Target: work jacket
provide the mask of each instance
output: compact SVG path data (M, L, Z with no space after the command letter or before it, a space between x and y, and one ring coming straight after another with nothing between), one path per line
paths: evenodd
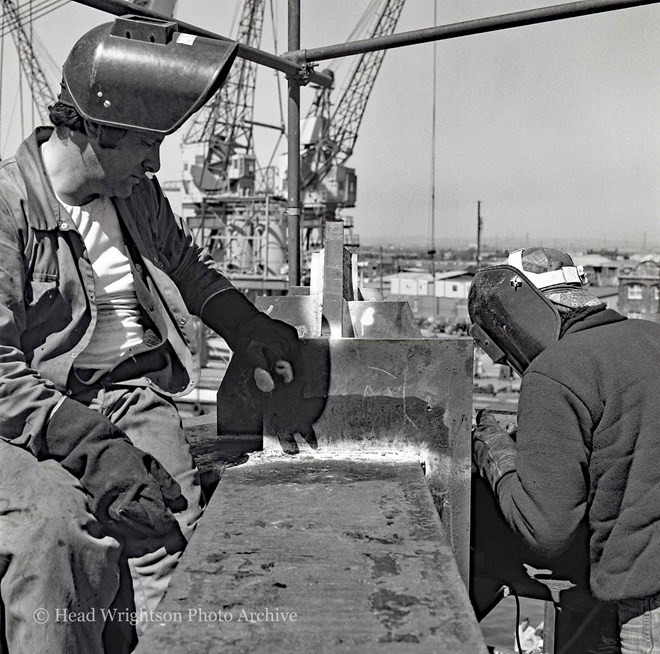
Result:
M0 437L24 446L41 437L51 411L66 392L69 375L77 357L89 343L97 321L94 275L83 241L65 208L58 202L48 180L38 147L51 136L52 128L39 128L19 146L15 158L0 162ZM219 271L207 251L195 245L186 225L174 214L155 179L143 179L127 199L112 198L120 219L135 245L137 272L143 274L149 294L138 296L145 314L158 329L166 346L166 361L160 368L130 382L137 385L155 385L164 393L174 396L188 393L199 380L197 333L190 314L200 316L207 299L233 286Z
M564 336L534 359L522 378L518 410L516 473L505 475L497 487L500 504L508 521L534 548L548 555L559 554L572 538L582 520L587 519L590 533L591 587L595 596L603 601L647 597L660 592L660 375L660 323L625 318L613 310L603 310L572 325Z

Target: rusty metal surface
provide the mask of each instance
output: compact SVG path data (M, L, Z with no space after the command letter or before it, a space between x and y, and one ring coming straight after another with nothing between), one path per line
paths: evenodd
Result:
M137 654L194 652L213 654L308 652L483 654L486 650L473 611L419 465L393 453L376 457L357 454L352 459L306 455L283 458L261 453L247 464L227 470L179 566L165 600L158 607L162 620L153 624L139 645Z

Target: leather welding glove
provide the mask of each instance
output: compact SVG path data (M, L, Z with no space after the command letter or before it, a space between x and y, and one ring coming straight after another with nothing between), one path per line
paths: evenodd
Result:
M185 547L186 541L172 512L184 510L188 505L179 485L155 458L134 446L124 432L99 413L70 398L66 398L49 420L44 440L35 446L38 459L54 459L79 480L91 499L91 510L106 532L121 542L127 556L134 557L164 546L170 551L179 551Z
M508 473L515 472L516 446L515 442L507 432L498 422L491 412L483 408L475 415L472 437L473 460L480 474L490 485L494 493L497 494L497 487L500 480Z
M297 370L300 370L300 345L296 329L286 323L272 318L260 311L237 289L229 289L213 296L205 304L200 317L204 323L224 338L236 356L244 360L254 371L254 380L259 390L266 393L274 390L276 380L280 380L287 384L292 381Z

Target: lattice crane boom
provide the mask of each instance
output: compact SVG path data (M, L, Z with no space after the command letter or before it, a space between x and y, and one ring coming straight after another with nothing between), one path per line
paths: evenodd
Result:
M17 50L19 60L22 71L28 81L35 106L42 122L48 122L48 106L54 102L55 96L40 65L33 46L32 40L25 29L16 6L12 0L2 0L2 7Z
M182 139L182 145L204 144L207 148L203 165L193 177L196 185L204 192L224 191L229 190L228 169L232 155L241 154L254 158L253 130L253 117L257 67L255 63L242 58L235 62L225 83L194 121ZM260 45L263 24L265 0L244 0L236 40L246 45L256 47Z
M369 98L381 66L386 51L382 50L363 54L354 68L349 81L335 110L329 126L329 135L331 140L337 144L336 164L342 165L352 153ZM386 0L371 36L371 38L393 34L406 0Z
M365 53L360 56L354 66L344 87L341 97L332 113L325 117L322 133L316 144L309 148L308 159L311 165L309 171L303 178L303 188L308 188L320 182L333 166L342 166L352 154L369 98L380 69L386 50ZM377 20L368 37L386 36L393 33L406 0L383 0ZM329 111L329 99L320 97L330 91L320 88L308 116L321 115Z

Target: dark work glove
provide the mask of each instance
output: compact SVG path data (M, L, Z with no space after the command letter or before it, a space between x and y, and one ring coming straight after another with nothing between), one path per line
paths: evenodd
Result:
M78 479L91 498L91 510L106 532L121 542L128 557L137 556L165 545L169 551L179 551L185 547L186 541L172 512L180 511L188 507L179 485L156 459L133 445L124 432L102 415L76 401L66 398L49 421L45 436L36 454L39 459L54 459Z
M224 375L218 393L218 429L220 434L240 434L265 435L277 438L284 452L288 454L297 454L299 450L294 434L304 438L313 450L318 448L314 425L321 415L327 399L329 382L329 355L327 351L327 339L315 339L313 346L310 342L300 341L301 350L300 363L295 369L295 378L289 384L278 384L272 393L262 393L256 386L252 366L237 356L233 357ZM308 383L311 376L313 383Z
M264 431L270 435L277 438L284 453L293 455L299 453L299 448L294 435L302 437L312 449L318 449L318 442L313 425L322 413L326 401L326 397L305 397L304 390L304 382L297 378L294 382L286 386L279 387L266 402L264 421ZM316 370L317 374L321 374L321 370Z
M506 431L489 411L483 409L476 414L475 423L472 432L472 440L473 460L481 476L488 481L492 489L496 494L498 484L504 475L515 471L516 444Z
M270 393L275 387L275 383L278 379L287 384L293 380L296 371L300 369L300 348L298 335L296 329L284 322L272 318L260 311L240 292L232 288L213 296L205 305L201 317L204 323L223 337L236 355L253 369L254 379L259 390Z

